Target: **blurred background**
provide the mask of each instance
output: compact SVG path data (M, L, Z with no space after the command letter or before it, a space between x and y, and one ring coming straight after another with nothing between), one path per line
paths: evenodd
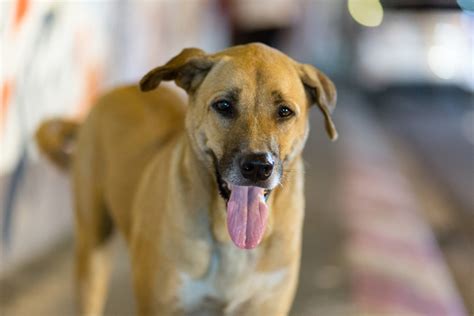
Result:
M213 52L235 44L257 41L276 47L299 61L313 64L328 74L336 84L339 96L334 118L341 138L335 144L326 139L319 112L311 113L312 130L305 151L307 204L300 283L291 315L473 315L474 308L474 1L466 0L160 0L155 1L109 0L56 1L7 0L0 3L0 251L0 310L3 315L70 315L73 311L73 253L72 204L68 178L41 158L33 141L34 132L40 121L53 116L65 116L82 120L100 93L117 85L136 82L151 68L164 63L183 48L194 46ZM106 311L107 315L133 315L133 307L127 254L119 237L116 241L116 264Z

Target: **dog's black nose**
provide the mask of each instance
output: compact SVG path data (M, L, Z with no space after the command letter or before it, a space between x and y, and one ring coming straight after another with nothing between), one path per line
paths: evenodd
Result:
M258 181L263 181L268 179L272 173L274 164L272 158L267 154L251 154L244 156L241 160L240 165L240 169L242 174L244 178L257 182Z

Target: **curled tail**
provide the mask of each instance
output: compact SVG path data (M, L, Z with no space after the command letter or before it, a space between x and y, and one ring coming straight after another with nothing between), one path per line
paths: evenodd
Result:
M36 140L41 152L47 156L55 165L64 170L68 170L70 166L75 145L76 136L80 125L75 121L64 119L51 119L41 123L36 132Z

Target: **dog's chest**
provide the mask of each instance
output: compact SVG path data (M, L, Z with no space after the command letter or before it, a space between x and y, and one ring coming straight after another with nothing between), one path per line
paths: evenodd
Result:
M205 314L209 316L213 312L218 315L222 315L225 312L230 312L249 299L266 299L263 297L271 293L272 288L282 282L286 274L286 269L281 269L276 271L264 272L260 272L256 271L256 266L259 255L259 248L252 250L241 250L232 245L230 246L215 248L212 256L211 263L207 272L203 277L197 279L191 278L187 273L181 273L181 287L179 293L180 307L187 313L197 314L199 311L206 312Z

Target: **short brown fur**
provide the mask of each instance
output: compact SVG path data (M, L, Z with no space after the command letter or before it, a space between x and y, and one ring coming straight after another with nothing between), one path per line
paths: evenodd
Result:
M153 70L141 80L141 90L153 90L164 80L173 80L190 94L187 106L172 89L161 87L145 94L133 86L116 89L102 97L78 130L72 160L72 172L76 202L77 277L81 313L92 315L103 313L109 268L107 242L115 227L124 235L131 256L135 294L139 315L214 315L286 315L290 309L297 283L301 246L301 236L304 211L302 150L308 133L308 111L311 104L317 104L325 116L328 134L334 140L337 136L330 114L335 105L335 87L326 76L312 66L300 64L281 53L259 43L235 47L210 55L198 49L187 49L165 65ZM281 162L281 176L267 203L270 210L269 220L263 241L253 250L240 250L231 241L227 232L225 201L219 194L211 151L218 160L233 153L264 150L274 152ZM219 95L232 89L238 99L238 115L232 120L221 119L208 105ZM47 123L38 132L39 144L51 159L63 146L60 139L67 141L68 122L64 122L64 128L57 128L60 133L54 136L43 131L48 130ZM279 102L287 102L296 113L288 122L277 121L275 115ZM66 167L70 164L60 159L59 164ZM51 136L56 145L49 146Z

